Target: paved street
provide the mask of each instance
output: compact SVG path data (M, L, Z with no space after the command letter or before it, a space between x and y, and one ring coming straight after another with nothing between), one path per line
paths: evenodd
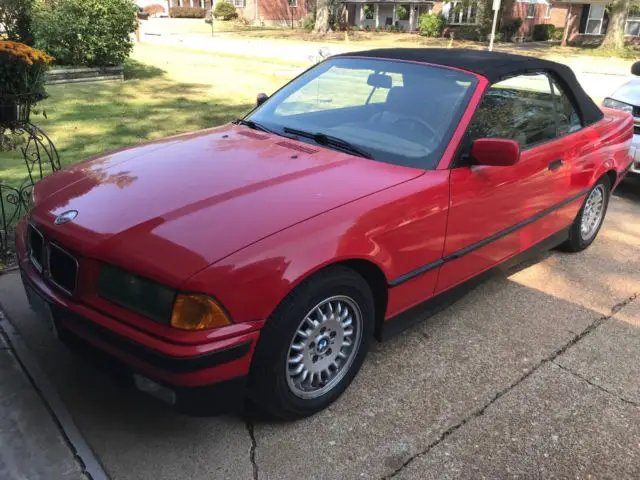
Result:
M555 477L640 478L640 365L637 361L640 339L640 180L625 183L612 201L607 221L595 245L577 256L553 252L511 274L493 278L448 309L386 343L375 345L356 381L337 403L316 417L293 423L254 421L235 417L195 418L178 415L116 380L109 372L74 355L58 343L44 325L29 311L17 273L0 276L0 303L63 400L84 435L112 479L246 479L455 478Z

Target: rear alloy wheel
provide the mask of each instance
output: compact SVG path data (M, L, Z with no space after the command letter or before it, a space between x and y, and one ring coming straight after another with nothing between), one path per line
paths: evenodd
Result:
M570 252L578 252L587 248L595 239L603 223L607 210L610 194L610 183L608 177L602 177L589 192L584 202L569 231L569 238L562 246L563 249Z
M374 305L372 293L366 281L357 272L345 267L332 267L313 276L294 289L274 312L263 328L254 354L249 381L249 395L254 404L272 416L284 419L294 419L309 416L327 407L344 392L359 370L366 355L373 334L374 318Z

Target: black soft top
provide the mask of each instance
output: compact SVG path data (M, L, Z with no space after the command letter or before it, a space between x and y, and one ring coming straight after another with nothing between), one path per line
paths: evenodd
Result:
M585 125L597 122L603 118L603 113L588 95L584 91L578 82L572 70L563 64L528 56L468 49L405 48L389 48L347 53L337 56L352 56L393 59L427 63L462 69L484 76L492 83L514 75L543 71L550 73L561 85L568 95L572 96Z

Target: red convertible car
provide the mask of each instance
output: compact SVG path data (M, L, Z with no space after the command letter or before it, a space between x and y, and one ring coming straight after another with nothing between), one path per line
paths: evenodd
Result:
M18 227L17 240L20 268L32 308L48 319L61 339L106 355L126 367L137 388L183 410L205 412L243 404L246 398L270 414L281 418L301 418L325 408L345 391L363 363L372 338L382 339L394 328L438 310L487 273L532 251L560 246L575 253L591 245L601 228L611 193L631 166L633 119L628 113L596 107L566 66L533 58L477 51L425 49L389 49L334 56L300 75L233 124L154 142L85 161L42 180L34 189L34 208Z

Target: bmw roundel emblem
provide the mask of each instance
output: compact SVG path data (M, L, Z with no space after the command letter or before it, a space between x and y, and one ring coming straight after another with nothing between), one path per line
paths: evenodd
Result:
M72 221L78 216L78 211L74 210L69 210L56 217L54 221L54 225L62 225Z

